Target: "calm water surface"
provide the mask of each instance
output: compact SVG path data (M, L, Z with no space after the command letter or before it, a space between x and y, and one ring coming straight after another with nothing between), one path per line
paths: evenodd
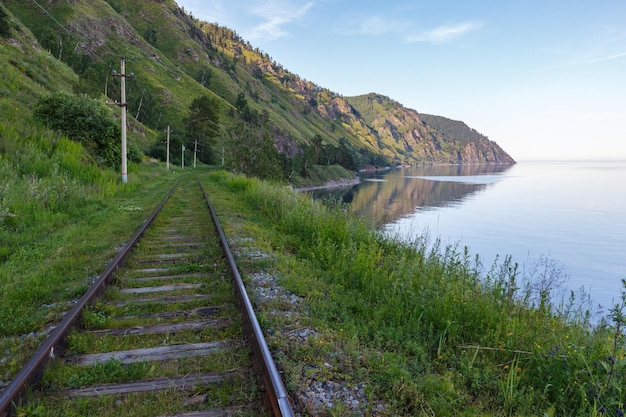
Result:
M609 306L619 297L622 279L626 279L626 162L527 162L508 167L429 167L392 170L386 173L362 177L362 183L352 188L333 191L333 197L349 203L352 210L400 239L411 241L418 235L428 232L432 238L439 237L443 243L467 246L472 254L478 254L487 270L496 258L508 255L519 264L522 273L527 273L537 266L541 257L557 264L562 274L568 276L566 287L575 290L583 287L596 305ZM317 193L318 197L328 198L328 193Z

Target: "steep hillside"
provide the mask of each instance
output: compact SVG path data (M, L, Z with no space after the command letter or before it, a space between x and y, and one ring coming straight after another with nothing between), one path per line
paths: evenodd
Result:
M120 100L119 78L111 74L119 68L120 57L125 57L127 72L134 72L134 77L127 82L127 106L131 129L136 137L134 143L152 156L163 158L165 152L163 144L165 126L172 126L172 145L174 149L190 144L186 129L190 106L199 97L210 96L219 108L221 132L207 143L215 152L208 152L204 162L215 162L210 157L225 149L227 165L243 149L257 150L256 141L272 141L276 152L265 166L279 165L283 178L307 177L311 166L339 164L351 170L367 165L442 163L513 163L494 143L456 138L449 130L445 135L433 125L425 125L419 115L388 99L374 95L346 98L293 74L230 29L197 20L171 0L147 1L113 0L28 2L17 0L5 0L3 4L34 36L31 44L44 50L71 68L78 78L69 86L76 94L84 94L103 100ZM236 167L246 173L246 166ZM171 154L174 161L181 156Z
M462 160L471 163L484 161L489 163L510 164L516 163L513 159L500 148L497 144L475 130L466 125L464 122L452 120L441 116L429 115L421 113L420 117L428 126L432 127L442 134L444 141L457 143Z
M401 155L405 159L398 162L471 164L512 164L516 162L494 142L469 127L462 122L457 122L443 117L420 114L387 97L372 93L365 95L346 98L365 121L376 133L381 142Z
M0 67L2 71L0 86L0 103L2 103L2 110L0 116L5 123L12 113L28 116L30 112L30 106L43 94L56 89L69 91L78 78L70 69L41 48L32 33L8 12L0 10L2 17L2 35L0 35Z

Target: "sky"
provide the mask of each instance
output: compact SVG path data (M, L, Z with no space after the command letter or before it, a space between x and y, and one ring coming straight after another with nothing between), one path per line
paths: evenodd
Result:
M178 4L198 19L230 28L292 73L346 97L373 92L384 95L420 113L433 114L464 122L497 143L517 161L546 160L626 160L626 0L506 0L226 0L175 0Z

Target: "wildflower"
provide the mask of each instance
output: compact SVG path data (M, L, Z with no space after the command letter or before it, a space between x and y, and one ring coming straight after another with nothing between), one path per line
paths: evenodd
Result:
M509 365L507 364L508 365L504 365L504 369L507 370L509 369Z
M521 368L519 366L516 370L517 373L520 373L521 372Z

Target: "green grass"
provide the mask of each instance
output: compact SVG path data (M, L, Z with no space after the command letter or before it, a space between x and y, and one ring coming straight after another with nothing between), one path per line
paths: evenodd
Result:
M152 393L140 393L130 394L121 399L104 396L92 398L82 398L68 402L64 398L36 400L18 408L16 416L45 417L79 417L115 415L121 417L137 417L172 414L181 411L190 412L214 408L229 407L234 407L235 413L228 415L239 416L261 416L266 414L249 406L257 401L257 393L250 388L250 384L245 376L235 377L233 384L215 384L208 387L187 392L176 389L165 390L156 394ZM128 371L112 363L102 367L102 375L116 373L120 374ZM141 374L143 370L137 369L136 374Z
M88 154L81 146L9 113L3 113L0 119L0 345L4 360L0 364L0 380L7 380L14 374L49 325L56 324L71 301L79 297L134 231L151 211L173 183L174 175L165 175L165 170L160 166L131 167L130 184L121 184L118 173L99 168L91 163ZM21 104L12 102L19 109Z
M522 281L518 269L505 258L482 277L474 259L462 247L433 245L423 236L410 246L383 236L340 209L328 209L287 188L221 172L201 173L201 178L234 249L242 251L240 267L246 281L253 272L271 271L284 287L301 298L305 311L284 315L292 306L278 299L259 311L259 320L268 331L268 342L277 353L289 390L298 391L315 379L352 384L365 383L371 402L385 404L379 415L521 415L620 416L626 400L622 385L625 371L624 304L616 306L598 326L590 327L584 312L576 309L576 300L554 305L550 293L559 276L545 272L533 286ZM114 173L87 174L62 170L77 190L66 189L50 179L59 160L76 161L84 156L78 149L48 146L44 135L31 146L20 147L26 162L21 172L0 154L0 172L12 187L3 190L4 196L18 189L23 201L11 206L17 194L3 198L3 210L16 216L3 218L3 237L20 243L5 250L0 272L0 309L0 352L10 352L0 364L0 378L9 379L37 345L41 329L59 320L71 300L78 297L167 190L177 175L165 175L162 167L139 166L129 185L120 185ZM313 328L316 333L303 343L292 343L283 330ZM106 325L117 312L95 308L88 320L93 326ZM347 406L338 403L327 415L351 415ZM77 347L93 345L88 337L75 339ZM200 264L188 272L204 270Z
M390 415L425 415L432 411L438 415L601 415L618 415L625 401L620 385L625 371L623 313L618 307L600 326L589 328L584 316L561 315L544 289L537 295L519 281L519 271L505 259L484 277L478 274L477 262L459 247L440 247L419 239L411 246L383 237L343 211L328 209L282 187L219 172L201 176L204 184L223 219L228 236L237 236L239 244L271 256L242 258L241 267L248 273L267 268L281 276L282 284L305 301L311 313L298 317L302 325L314 327L318 333L307 345L292 345L279 335L270 336L270 344L280 348L288 386L295 388L307 382L304 376L348 382L365 381L373 398L381 399ZM2 193L3 261L0 271L1 300L0 309L1 348L11 353L0 366L4 379L14 374L36 345L41 330L58 320L70 301L79 296L112 255L163 195L176 176L163 174L162 167L142 166L126 187L120 184L113 172L78 168L86 154L79 146L34 130L28 143L8 151L19 152L20 165L0 154L0 174L8 185ZM87 322L104 326L114 323L113 312L94 310ZM289 319L260 311L260 321L268 326L289 325ZM94 345L86 335L75 339L77 347ZM282 311L290 307L278 300L267 308ZM202 271L206 266L199 264L182 272ZM106 336L98 344L108 344Z
M294 326L314 326L319 337L305 346L293 346L280 335L270 338L271 344L283 353L288 385L294 388L307 381L302 377L325 362L334 366L317 376L328 380L366 381L374 396L384 402L390 415L611 415L621 415L626 398L620 387L625 372L624 304L616 306L610 315L597 326L591 327L583 309L579 310L576 298L557 304L552 301L552 292L560 278L557 272L543 271L534 283L524 283L516 266L506 258L483 276L478 269L479 259L469 258L466 249L427 244L425 236L412 245L406 245L382 236L340 210L327 209L281 187L216 172L205 183L211 190L209 195L231 194L227 200L214 202L227 224L233 224L226 234L251 236L258 249L271 255L273 262L263 261L264 265L247 264L246 268L250 273L259 268L269 268L282 278L282 284L305 300L310 312L300 317ZM265 326L283 326L287 318L261 313Z

